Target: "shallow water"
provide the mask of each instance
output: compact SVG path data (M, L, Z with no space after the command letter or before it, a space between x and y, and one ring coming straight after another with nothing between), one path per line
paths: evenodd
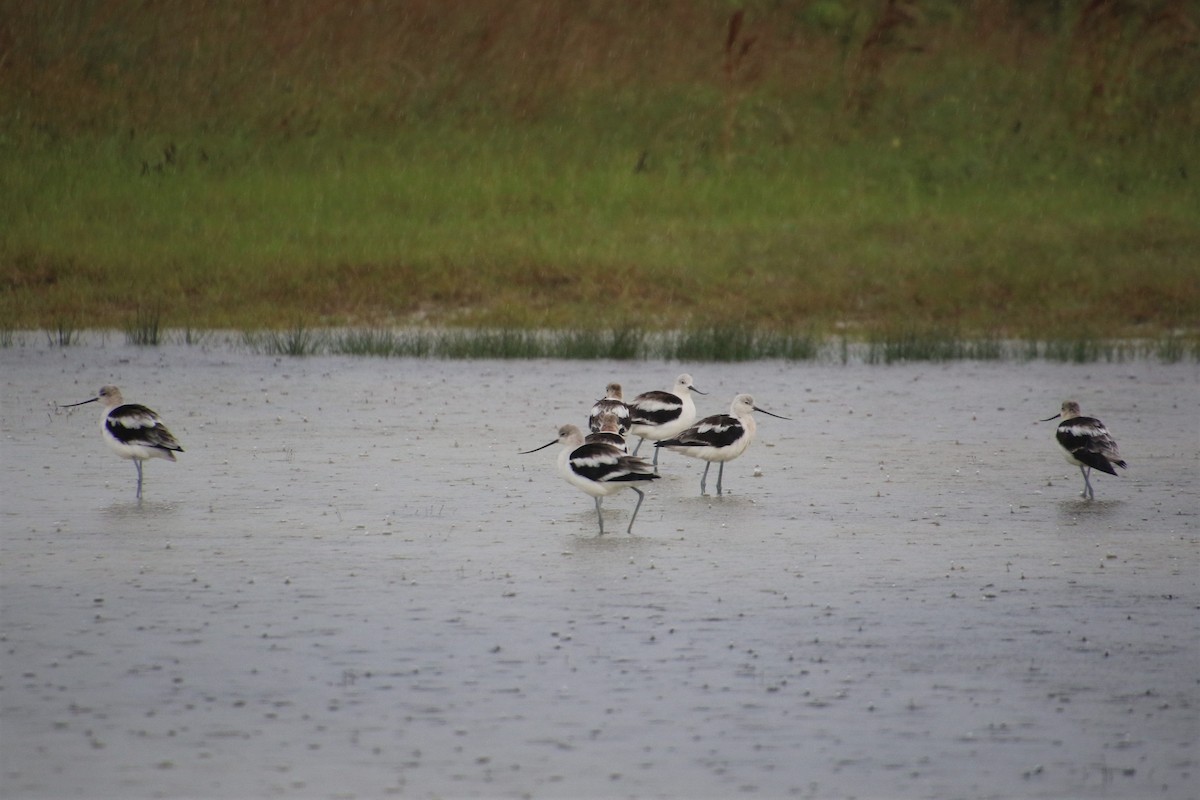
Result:
M484 362L265 357L224 346L141 349L103 341L59 350L35 345L1 349L3 450L2 793L5 797L1023 797L1193 797L1200 765L1200 588L1200 413L1196 365L965 363L879 367L768 363ZM636 496L624 492L605 501L607 535L597 538L594 503L555 474L556 448L516 455L551 439L558 423L581 422L610 379L632 392L667 387L685 369L695 377L701 414L723 412L738 391L793 421L759 417L759 440L725 471L725 497L698 497L701 464L668 452L630 537L623 531ZM100 442L97 405L62 413L54 405L88 398L105 382L159 411L186 449L177 463L148 462L143 504L134 502L135 471ZM1119 478L1095 475L1096 502L1080 501L1081 476L1059 456L1048 417L1070 396L1109 425L1131 467Z

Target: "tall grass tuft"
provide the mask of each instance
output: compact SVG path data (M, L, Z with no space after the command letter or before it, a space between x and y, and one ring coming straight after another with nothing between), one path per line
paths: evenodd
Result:
M381 328L351 330L330 337L329 342L330 352L340 355L390 357L400 355L402 351L401 345L393 331Z
M157 306L148 308L139 305L132 320L125 327L125 338L127 344L139 346L156 346L160 345L161 327L161 311Z
M283 331L270 331L244 334L243 341L253 350L267 354L300 357L320 354L325 348L325 335L309 328L302 321L298 321L291 327Z
M58 318L52 328L44 329L50 346L67 347L79 343L82 339L82 331L75 325L74 321L68 318Z

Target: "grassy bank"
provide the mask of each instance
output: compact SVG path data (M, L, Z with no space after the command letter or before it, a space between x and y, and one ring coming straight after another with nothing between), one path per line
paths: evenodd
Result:
M847 335L863 341L952 332L973 338L1078 341L1135 336L1157 340L1200 327L1200 194L1195 190L1200 75L1195 47L1159 17L1179 5L1149 3L1098 17L1082 2L1034 12L1025 3L925 3L917 15L867 1L747 5L739 18L726 3L608 4L494 3L215 3L145 8L114 2L2 4L13 55L4 63L0 217L0 311L6 328L133 327L149 313L165 327L245 329L419 324L517 329L695 331L747 326L783 337Z

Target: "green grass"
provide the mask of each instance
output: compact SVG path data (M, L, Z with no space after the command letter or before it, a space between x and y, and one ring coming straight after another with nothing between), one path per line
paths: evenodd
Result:
M134 313L127 296L167 309L187 308L187 320L163 319L196 327L284 326L301 314L321 325L428 321L474 326L566 327L577 320L650 329L717 326L750 320L775 329L890 328L898 321L1018 336L1077 332L1103 317L1109 335L1126 336L1194 325L1199 318L1200 208L1189 186L1164 180L1129 197L1116 190L1106 167L1079 168L1068 185L1048 183L1033 194L1013 174L991 174L977 185L938 184L917 192L904 180L914 168L903 154L871 155L871 142L834 150L825 165L795 165L779 152L771 164L695 177L633 174L616 149L601 164L583 165L511 142L461 156L454 166L428 158L401 159L397 144L360 140L336 146L338 155L288 149L271 165L244 163L231 175L142 176L112 153L88 166L54 149L0 164L0 178L14 190L4 202L9 228L0 248L9 276L2 309L14 325L32 328L65 313L95 326L114 325ZM30 186L71 188L60 196ZM874 175L891 171L894 181L877 181Z
M562 358L639 357L664 333L682 358L805 358L833 333L868 345L877 360L996 357L999 341L1037 341L1046 357L1076 358L1072 348L1134 338L1157 343L1200 330L1200 161L1194 133L1200 120L1200 59L1162 25L1139 38L1089 38L1079 31L1140 29L1141 5L1112 6L1125 28L1081 25L1082 4L1049 11L1012 3L1007 17L931 0L870 59L862 57L881 4L864 0L745 5L745 57L723 72L728 3L613 4L582 13L540 0L514 4L504 13L483 2L358 7L354 4L185 3L171 9L49 0L6 7L14 35L0 97L8 112L0 122L0 319L11 328L125 327L134 339L151 333L142 309L160 309L153 326L260 331L252 346L283 352L387 354L544 353L548 329ZM391 333L423 326L464 330L459 344L450 336ZM1135 63L1099 96L1095 79Z

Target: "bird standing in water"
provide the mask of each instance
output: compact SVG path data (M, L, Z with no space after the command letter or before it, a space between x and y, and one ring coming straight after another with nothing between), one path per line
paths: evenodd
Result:
M176 461L174 452L184 452L173 434L167 429L154 411L142 405L124 403L121 392L116 386L108 385L101 388L96 397L62 407L73 407L99 401L104 407L100 422L103 438L112 450L123 458L133 460L137 471L137 500L142 499L143 469L142 462L151 458L160 458L171 461Z
M697 415L691 392L705 394L694 387L691 375L685 373L677 376L673 392L655 390L640 394L629 403L630 423L629 433L641 437L632 454L636 455L645 439L657 441L673 437L691 425ZM658 452L656 448L652 466L657 470Z
M599 416L598 425L596 429L584 437L585 443L606 443L619 447L623 452L628 452L626 440L621 431L621 425L618 417L615 413L606 411Z
M601 504L603 498L627 487L639 495L626 532L632 534L632 527L644 498L644 494L633 482L651 481L660 477L652 472L652 466L643 459L629 455L624 448L603 441L585 442L584 435L575 425L565 425L559 428L557 438L538 448L522 453L527 454L558 444L564 446L557 459L559 471L567 481L594 498L599 522L599 534L603 535L604 531Z
M752 412L756 411L781 419L789 419L757 407L752 396L748 394L739 394L732 401L729 414L721 414L707 417L672 438L657 442L655 447L665 447L685 455L706 460L706 465L701 482L701 495L705 494L707 475L712 462L720 463L717 481L717 495L722 495L723 464L740 456L748 447L756 432L756 424Z
M1063 449L1067 462L1079 467L1085 482L1081 497L1095 499L1095 494L1089 478L1092 468L1117 476L1114 466L1124 469L1128 465L1121 459L1116 442L1102 422L1095 418L1082 416L1079 403L1074 401L1066 401L1062 404L1060 413L1041 421L1050 421L1061 418L1056 431L1056 440Z
M612 413L615 417L619 426L618 431L622 436L628 431L630 424L630 408L623 400L623 393L622 386L618 383L614 382L607 385L605 397L597 401L593 406L589 415L588 425L591 432L597 432L601 430L601 424L605 414Z

